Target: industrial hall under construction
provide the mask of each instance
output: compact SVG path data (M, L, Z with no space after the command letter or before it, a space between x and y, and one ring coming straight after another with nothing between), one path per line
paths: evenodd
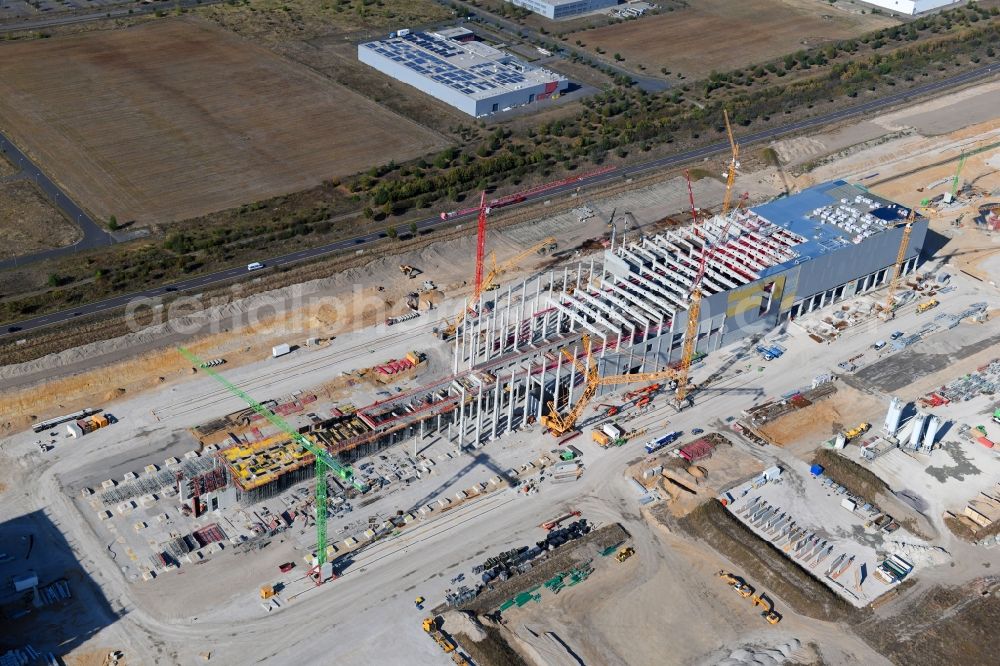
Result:
M614 386L655 381L674 389L676 408L697 400L697 377L688 378L691 361L747 336L762 333L810 311L890 284L888 309L891 313L891 284L916 268L927 232L927 219L916 217L912 211L840 180L753 208L736 207L682 228L612 241L602 256L498 287L477 274L475 297L467 302L456 319L437 330L449 361L419 387L368 405L318 418L314 413L247 441L228 442L235 424L209 428L220 433L218 464L235 486L240 502L256 502L306 477L320 452L325 459L350 461L412 438L446 437L461 449L475 449L505 433L538 423L558 436L573 429L589 400ZM692 311L698 326L687 326Z

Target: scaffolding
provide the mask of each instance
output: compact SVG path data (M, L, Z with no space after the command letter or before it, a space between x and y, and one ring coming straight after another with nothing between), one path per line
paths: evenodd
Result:
M151 494L159 494L167 487L173 487L179 479L188 479L210 472L216 468L218 461L214 456L186 458L175 466L170 466L166 469L144 474L134 479L128 480L101 492L99 498L105 506L113 506L125 501Z

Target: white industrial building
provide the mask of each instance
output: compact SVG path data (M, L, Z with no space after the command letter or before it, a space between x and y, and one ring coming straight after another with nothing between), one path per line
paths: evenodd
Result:
M593 11L616 6L620 0L508 0L511 4L524 8L553 20L566 18L583 14Z
M481 42L470 40L472 33L463 27L428 33L401 30L385 39L359 44L357 59L385 74L414 87L474 117L484 116L551 97L565 91L569 84L566 78L545 69L534 67L509 54Z
M913 15L960 4L963 0L864 0L866 4L889 10L900 14Z

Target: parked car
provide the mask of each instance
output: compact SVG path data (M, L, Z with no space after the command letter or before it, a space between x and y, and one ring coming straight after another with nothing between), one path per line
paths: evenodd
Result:
M891 340L895 340L903 336L905 334L901 331L895 331L890 335Z
M875 350L880 350L886 346L887 345L886 341L882 340L880 340L875 342L871 347Z

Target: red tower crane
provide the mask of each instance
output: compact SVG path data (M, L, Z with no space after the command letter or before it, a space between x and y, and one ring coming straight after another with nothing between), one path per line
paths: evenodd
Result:
M485 195L485 191L482 191L478 219L475 277L475 293L479 294L482 290L484 259L486 235L486 223L487 209Z

